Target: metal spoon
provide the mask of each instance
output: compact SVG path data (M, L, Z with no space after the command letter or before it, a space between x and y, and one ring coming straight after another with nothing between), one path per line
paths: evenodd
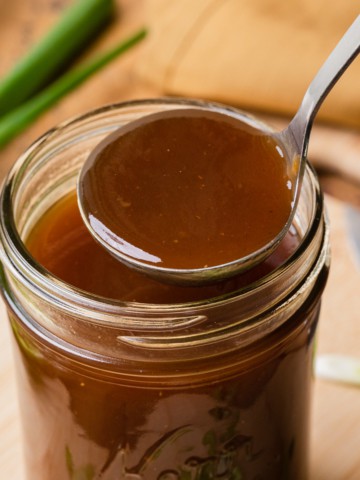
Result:
M78 186L78 195L80 210L86 225L90 232L111 254L130 267L163 281L181 284L202 284L217 281L239 273L252 267L269 256L279 244L289 229L293 220L300 195L302 180L304 175L309 138L312 125L315 116L325 98L337 81L360 51L360 17L359 15L332 52L311 83L296 114L287 127L282 131L274 134L264 131L264 135L271 135L282 148L286 151L289 164L289 174L292 185L292 208L288 220L278 235L262 248L244 257L225 264L203 268L191 269L163 268L128 256L116 250L111 242L106 240L95 232L89 220L89 214L84 206L81 184L82 172L89 168L86 161L80 175Z
M291 214L283 230L279 235L280 240L284 236L290 226L295 214L301 190L301 186L304 174L310 135L313 121L321 105L333 87L348 67L357 56L360 50L360 16L358 16L331 53L310 84L305 94L300 107L288 126L282 131L273 136L279 143L283 145L288 154L289 167L289 173L293 182L293 201Z

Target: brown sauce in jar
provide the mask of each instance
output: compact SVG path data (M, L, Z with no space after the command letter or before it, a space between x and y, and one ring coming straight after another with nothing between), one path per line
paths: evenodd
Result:
M169 350L165 367L154 360L151 352L137 375L143 374L142 382L134 383L122 377L121 342L118 347L120 360L109 365L74 358L43 339L39 342L29 331L20 329L13 317L13 327L22 354L18 362L23 366L21 400L24 417L25 440L33 445L28 462L30 472L35 476L41 471L43 480L72 480L76 478L111 480L209 480L219 478L226 480L306 480L307 423L311 370L311 349L319 308L320 289L290 320L258 342L218 358L214 373L214 358L204 358L193 365L186 362L182 373L177 357ZM231 292L260 278L276 268L289 257L298 245L298 235L290 231L273 255L253 270L215 285L200 287L185 287L162 284L129 269L105 251L92 237L82 222L74 192L63 198L46 212L35 226L27 241L28 248L37 261L65 282L97 295L124 300L155 303L166 303L204 299ZM230 322L235 321L230 304L228 313ZM217 313L219 322L225 321L221 310ZM106 345L108 340L103 334L100 339Z
M103 141L91 154L80 180L80 194L88 222L100 238L127 257L165 268L192 269L222 265L246 256L259 249L275 238L289 219L291 200L291 189L284 152L272 137L232 116L217 112L198 109L181 109L146 116L123 127Z
M248 344L235 336L222 343L212 337L203 351L198 345L165 346L165 350L125 342L121 326L107 327L52 305L43 315L70 335L57 343L52 335L39 334L20 318L17 307L9 304L10 317L18 347L16 351L21 388L20 400L24 417L25 442L31 446L27 459L29 477L44 480L205 480L306 480L309 388L312 371L312 347L319 309L319 301L326 275L325 269L311 293L291 315L273 330L259 320L265 331ZM245 254L276 234L287 220L290 195L284 160L276 145L264 137L209 118L188 117L184 122L177 117L174 124L163 125L162 141L151 136L152 124L146 124L143 132L131 132L123 138L115 135L95 153L96 160L112 157L104 172L107 188L98 192L103 222L115 220L110 226L126 225L126 241L160 258L164 265L193 267L226 262ZM236 291L245 286L244 309L248 306L247 288L289 259L300 241L295 231L291 229L270 258L250 271L213 285L190 287L163 284L129 269L114 258L91 237L80 216L75 192L71 192L52 206L36 223L26 241L27 248L36 261L61 280L86 292L110 299L143 303L143 311L160 304L167 304L169 317L173 316L179 303L206 300L199 310L204 316L204 323L170 333L211 335L217 328L237 325L243 312L236 304ZM144 133L155 144L147 162L133 145ZM181 150L184 160L172 153L172 134L180 128ZM250 310L254 324L264 312L258 309L258 296ZM171 158L170 179L165 175L159 158ZM116 156L125 142L128 155L122 168ZM91 351L94 342L101 345L106 354ZM255 219L260 230L253 235L249 233ZM186 315L192 315L194 304L186 304ZM127 333L128 337L147 334L141 330ZM91 186L102 185L99 172ZM188 152L198 151L199 165ZM230 302L216 298L230 293ZM276 304L268 306L276 318ZM128 313L125 303L120 310ZM116 198L119 208L111 204ZM198 138L203 129L203 142Z

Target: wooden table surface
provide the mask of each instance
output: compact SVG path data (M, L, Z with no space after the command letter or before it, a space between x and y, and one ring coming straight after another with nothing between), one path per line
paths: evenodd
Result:
M332 231L332 264L329 281L324 296L318 339L318 353L345 353L360 358L360 266L356 265L354 254L349 241L345 215L346 205L344 200L360 204L360 197L355 180L346 184L338 177L327 174L324 178L324 188L328 191L327 202ZM310 480L360 480L360 390L354 387L345 386L315 379L311 436L311 469ZM60 102L45 114L25 132L0 152L0 178L4 176L10 166L31 141L52 126L67 118L107 103L128 99L161 95L156 89L142 83L131 67L141 53L142 45L133 52L114 62ZM0 58L0 75L9 69L11 65L53 22L62 8L72 2L47 0L14 0L10 2L0 1L0 42L2 46ZM1 479L23 480L22 468L21 437L17 405L15 378L10 345L10 334L3 305L1 303L0 332L0 450ZM336 171L339 158L345 170L360 169L360 132L320 126L315 126L309 155L320 168L331 160ZM114 43L143 24L143 0L123 0L121 14L114 25L92 47L92 53ZM353 162L357 158L357 165Z

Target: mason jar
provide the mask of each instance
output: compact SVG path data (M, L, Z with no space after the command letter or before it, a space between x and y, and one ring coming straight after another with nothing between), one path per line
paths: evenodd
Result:
M37 140L20 158L7 176L1 195L0 229L2 270L1 287L12 329L23 432L26 471L28 480L203 480L214 479L237 480L303 480L307 479L308 439L314 341L322 294L329 268L329 240L322 195L313 168L307 164L300 200L290 232L266 266L214 286L188 287L169 301L156 302L157 286L152 283L154 295L143 301L103 297L72 286L50 272L29 253L26 242L34 226L54 204L75 190L79 170L92 149L114 129L145 114L188 106L230 111L246 121L264 128L258 121L241 112L224 106L188 100L159 99L131 102L105 107L58 126Z

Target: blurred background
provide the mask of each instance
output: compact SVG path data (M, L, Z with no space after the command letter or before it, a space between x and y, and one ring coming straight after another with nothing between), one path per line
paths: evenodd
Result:
M13 163L30 144L47 130L67 119L103 105L132 99L169 95L190 96L210 99L233 105L253 113L277 128L285 126L298 107L310 81L337 42L359 13L359 5L352 0L329 2L322 0L170 0L113 0L111 14L53 74L37 89L46 90L70 73L99 58L144 27L149 31L146 38L96 71L74 89L70 89L39 112L1 145L0 152L0 175L1 181ZM332 233L332 263L329 281L324 297L318 339L318 354L346 354L360 360L360 275L355 238L357 211L360 206L360 58L357 58L330 94L320 111L314 126L309 147L309 158L318 171L326 198ZM315 383L311 435L311 480L360 480L360 392L357 386L334 383L316 378ZM0 0L0 112L2 103L1 81L32 48L51 31L63 15L77 0ZM4 310L1 305L0 332L0 461L2 477L22 480L21 459L21 439L16 400L16 389L12 363L9 331ZM2 133L15 118L4 112L0 117L0 144ZM16 108L21 109L28 101L23 99ZM50 53L55 56L62 50L58 48ZM25 115L19 110L20 120Z

